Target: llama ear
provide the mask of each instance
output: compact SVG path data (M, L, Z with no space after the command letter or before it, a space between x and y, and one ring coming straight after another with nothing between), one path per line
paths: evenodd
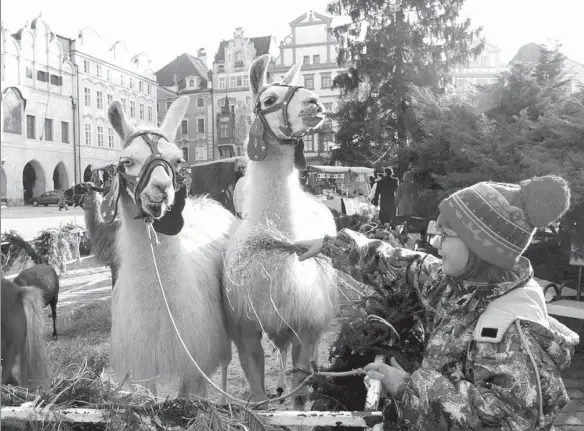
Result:
M110 190L103 198L102 202L100 206L100 213L106 223L111 223L116 218L118 210L118 203L120 196L120 192L119 175L117 174L113 176L111 183Z
M249 159L253 161L259 161L264 160L267 155L267 146L263 139L264 132L264 128L262 123L257 117L252 124L248 133L247 152Z
M126 139L133 134L134 128L126 119L126 117L123 111L121 103L118 101L113 101L108 108L108 119L113 128L117 133L123 142L125 143Z
M269 54L264 54L256 59L252 64L250 70L250 83L254 99L262 88L268 84L267 73L268 68L271 58Z
M294 86L298 85L300 79L300 75L301 65L299 64L294 64L289 70L281 82L282 84Z
M189 96L182 96L173 102L166 115L161 128L162 134L172 141L180 124L183 119L188 107L189 103Z

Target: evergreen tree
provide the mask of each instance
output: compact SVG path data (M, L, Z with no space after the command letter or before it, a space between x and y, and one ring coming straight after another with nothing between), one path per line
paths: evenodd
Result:
M336 138L341 147L333 154L333 160L341 160L348 163L372 161L387 153L391 146L406 146L408 136L407 115L409 94L412 86L428 87L435 91L443 90L449 67L458 64L463 64L482 51L484 43L478 39L481 29L471 30L469 20L461 22L458 16L464 1L456 0L339 0L330 3L327 9L328 13L340 16L350 15L351 22L334 28L333 32L340 44L337 60L340 65L350 64L348 71L337 76L334 81L334 87L340 89L342 100L335 116L340 128Z

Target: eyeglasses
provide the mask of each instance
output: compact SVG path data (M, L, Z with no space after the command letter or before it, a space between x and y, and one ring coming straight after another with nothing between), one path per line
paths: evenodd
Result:
M449 235L442 232L440 233L436 233L437 243L436 241L436 246L437 248L441 247L443 242L445 238L459 238L459 236L455 235Z

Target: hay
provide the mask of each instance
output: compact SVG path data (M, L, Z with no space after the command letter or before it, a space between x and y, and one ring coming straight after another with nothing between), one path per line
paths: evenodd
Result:
M146 389L138 385L133 385L134 392L122 391L122 385L126 382L116 385L109 380L104 380L100 376L105 364L100 361L94 362L91 358L84 360L72 377L57 376L48 389L35 392L20 387L2 386L1 401L3 407L14 406L22 406L26 403L34 405L37 411L45 409L56 413L60 410L81 408L102 410L108 422L91 424L83 423L83 430L101 430L105 429L126 430L146 429L159 430L175 429L180 430L197 430L202 429L225 430L251 429L258 430L273 430L285 428L268 425L262 418L246 407L231 404L221 405L199 398L178 398L161 401L155 397ZM68 424L55 422L49 424L45 422L41 428L45 430L70 429Z

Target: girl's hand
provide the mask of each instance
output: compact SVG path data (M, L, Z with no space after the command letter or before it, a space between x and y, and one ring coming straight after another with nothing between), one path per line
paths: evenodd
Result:
M391 358L390 365L382 363L369 363L364 369L369 377L380 381L385 391L395 398L400 400L410 379L410 374L404 371L394 358Z
M303 261L312 257L314 257L321 253L323 246L324 238L319 238L317 239L301 241L296 242L294 245L307 251L303 253L302 252L298 252L299 257L299 261Z

